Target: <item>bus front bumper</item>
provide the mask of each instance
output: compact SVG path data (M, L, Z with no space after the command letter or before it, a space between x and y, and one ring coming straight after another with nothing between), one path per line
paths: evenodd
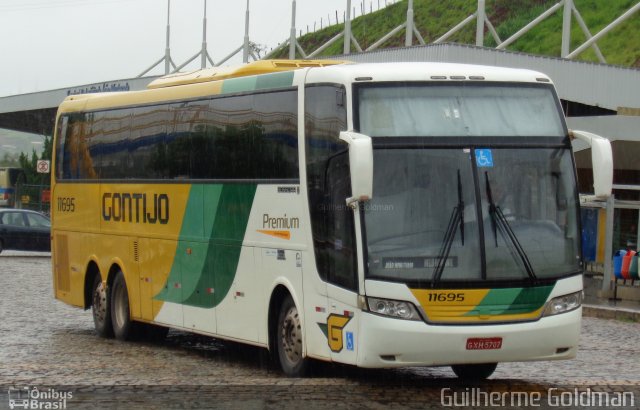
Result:
M573 311L544 318L532 322L485 325L431 325L421 321L409 321L380 316L365 312L361 316L358 344L357 365L361 367L395 367L507 362L514 361L556 360L575 358L578 347L582 312L581 308ZM477 350L467 350L467 343L469 338L494 339L501 338L501 347L497 349Z

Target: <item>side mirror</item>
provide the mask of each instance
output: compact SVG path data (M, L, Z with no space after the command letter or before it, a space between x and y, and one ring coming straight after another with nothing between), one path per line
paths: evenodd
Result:
M584 131L570 130L569 133L570 137L585 142L591 149L595 197L604 199L611 195L613 182L613 161L611 144L609 140L595 134Z
M373 182L373 153L372 140L370 136L349 131L342 131L338 137L349 144L349 152L350 172L352 196L346 200L348 205L352 206L359 201L366 201L372 198Z

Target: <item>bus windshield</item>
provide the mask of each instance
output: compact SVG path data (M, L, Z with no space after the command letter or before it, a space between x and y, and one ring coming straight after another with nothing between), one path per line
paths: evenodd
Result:
M534 138L524 148L510 143L487 148L483 144L483 138L463 138L486 136L496 137L560 137L564 135L561 119L551 91L545 88L491 87L487 90L480 87L407 87L407 100L401 100L399 87L361 87L359 96L360 132L374 136L374 177L373 198L365 204L364 213L369 278L436 285L450 283L497 281L514 282L551 279L580 272L576 185L570 148L559 143L556 147L536 143ZM370 126L381 119L364 113L381 104L392 108L396 102L401 106L398 110L419 110L401 120L393 114L394 122L403 124L389 133ZM460 145L431 144L424 138L414 140L413 136L462 136ZM436 102L426 97L431 88L437 91ZM505 100L486 96L504 94ZM383 92L390 92L392 101L386 100ZM464 95L472 95L473 103L465 100ZM446 118L445 102L452 117ZM434 119L438 110L444 117ZM523 97L531 92L531 99Z
M434 137L442 136L447 137L475 136L498 137L529 136L552 137L565 135L558 111L556 100L551 87L547 85L529 84L462 83L451 85L405 83L404 85L389 84L361 87L358 93L358 109L360 132L373 137L421 136Z

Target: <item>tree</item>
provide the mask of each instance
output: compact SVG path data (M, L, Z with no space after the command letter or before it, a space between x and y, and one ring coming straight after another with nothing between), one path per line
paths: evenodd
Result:
M24 183L26 184L41 185L39 184L49 185L50 181L49 175L41 174L37 172L37 161L40 159L51 160L52 156L52 148L53 146L51 137L44 136L44 140L43 151L40 157L39 157L34 148L30 157L23 152L18 159L19 168L22 168L25 176Z
M7 152L5 152L2 159L0 161L0 166L5 167L17 167L19 166L19 162L17 157Z

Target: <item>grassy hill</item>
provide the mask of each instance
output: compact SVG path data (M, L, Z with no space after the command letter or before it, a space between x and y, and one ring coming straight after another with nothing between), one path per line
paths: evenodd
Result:
M427 43L438 38L475 11L478 3L474 0L414 0L414 18L416 26ZM486 13L503 41L554 4L558 0L486 0ZM608 64L640 67L640 12L638 12L597 42ZM406 20L407 1L404 0L381 10L357 18L352 21L352 32L364 50ZM508 47L511 50L543 55L560 56L562 29L562 8ZM638 0L573 0L593 36L599 31L635 4ZM298 40L304 50L309 54L344 29L343 23L301 36ZM475 20L446 41L475 45ZM587 40L574 18L572 22L571 51ZM379 48L404 47L405 34L403 29ZM342 54L344 40L340 39L320 55L329 56ZM588 61L598 61L593 49L588 49L575 59ZM272 51L270 58L288 58L288 46ZM497 43L485 28L485 46L494 48Z

